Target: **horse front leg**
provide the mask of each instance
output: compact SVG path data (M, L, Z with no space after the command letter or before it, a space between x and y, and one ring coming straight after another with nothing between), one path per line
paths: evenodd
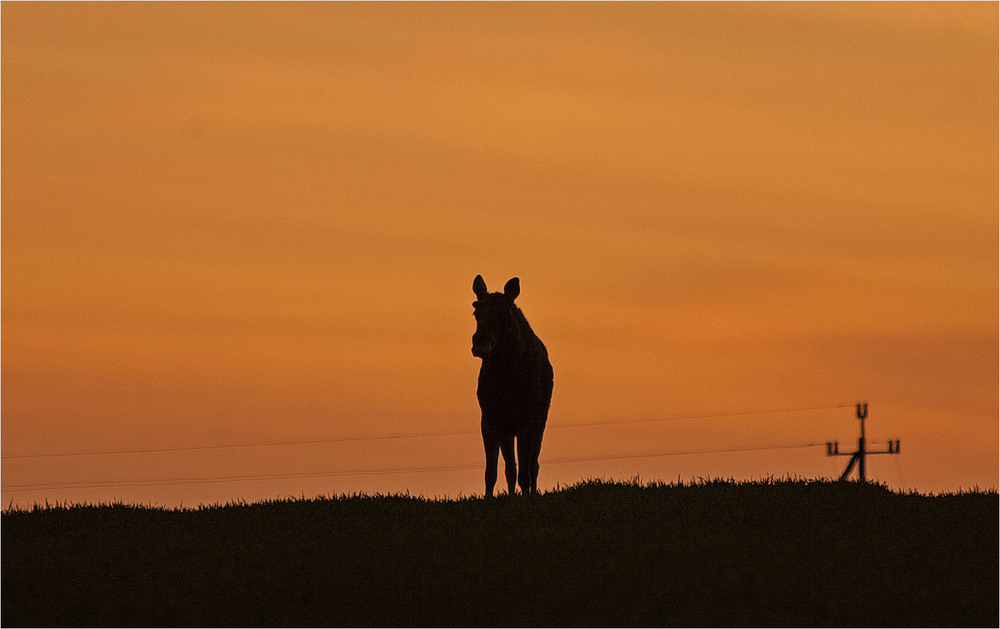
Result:
M486 459L485 478L485 497L489 498L493 496L493 491L498 475L498 453L500 445L500 439L496 431L489 429L484 423L482 427L482 434Z
M508 495L514 495L518 476L518 466L515 458L514 435L505 435L500 442L500 447L505 463L505 474L508 487Z

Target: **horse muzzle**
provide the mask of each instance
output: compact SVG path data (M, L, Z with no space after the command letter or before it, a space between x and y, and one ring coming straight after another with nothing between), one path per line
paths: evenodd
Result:
M487 339L473 338L472 353L474 357L483 358L489 355L494 350L495 342L491 339Z

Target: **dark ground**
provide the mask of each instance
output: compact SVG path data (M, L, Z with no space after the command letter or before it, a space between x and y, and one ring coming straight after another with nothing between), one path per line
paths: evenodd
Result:
M850 483L784 481L769 483L710 482L688 486L590 482L540 496L432 501L408 497L358 497L289 501L174 511L117 505L6 512L2 515L2 625L7 626L944 626L998 626L998 497L996 491L937 496L893 493L881 486Z

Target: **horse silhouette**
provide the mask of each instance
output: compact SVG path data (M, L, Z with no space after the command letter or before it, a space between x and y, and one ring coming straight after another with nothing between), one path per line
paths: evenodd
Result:
M477 328L473 338L472 354L482 359L477 394L482 414L481 427L486 458L485 491L487 498L492 496L498 473L498 450L503 454L508 493L514 495L516 482L524 494L537 492L538 460L553 388L553 372L545 346L532 330L520 309L513 303L521 291L517 276L507 282L502 293L490 293L481 275L477 275L472 286L477 299L473 304ZM517 462L514 456L515 438L517 449Z

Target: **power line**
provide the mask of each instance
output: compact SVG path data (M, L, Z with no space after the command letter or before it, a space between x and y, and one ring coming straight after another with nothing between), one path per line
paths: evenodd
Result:
M371 441L473 434L479 434L475 431L457 431L450 432L376 436L346 437L290 441L260 442L256 443L183 446L176 447L120 450L90 451L62 453L43 453L0 456L3 459L20 459L89 456L135 454L161 453L204 450L306 445L361 441Z
M139 487L184 484L197 484L268 480L346 476L385 475L400 473L432 472L441 471L453 471L478 468L479 464L455 466L393 468L323 472L245 475L209 477L142 479L106 481L72 481L4 486L3 491L24 491L30 489L88 489L106 487Z
M315 478L346 476L358 476L387 475L405 473L422 473L476 469L482 467L481 463L466 465L405 467L359 470L274 474L264 474L208 477L144 479L105 481L73 481L11 485L0 487L4 491L11 491L15 492L42 489L87 489L111 487L142 487L184 484L196 484ZM543 459L541 463L548 465L582 462L665 457L723 453L729 453L783 449L795 449L822 446L826 443L797 444L732 448L726 449L671 451L635 454L625 454L590 457L568 457L553 459Z
M255 443L203 445L138 449L25 454L15 455L0 455L0 459L10 460L23 459L158 453L262 447L293 446L369 441L374 441L470 435L480 434L478 430L464 430L427 433L416 433L374 436L362 436L286 441L259 442ZM587 422L556 423L548 426L548 430L555 429L610 425L622 425L665 422L695 419L704 419L813 411L828 410L853 407L853 405L836 405L734 412L693 414L630 420L610 420Z
M593 457L578 457L546 460L542 463L553 464L576 462L611 460L628 459L651 458L669 456L681 456L707 454L744 452L783 449L795 449L811 447L825 446L825 443L806 443L800 444L731 448L727 449L703 450L676 451L629 455L612 455Z
M643 419L617 421L613 420L590 422L577 422L558 425L561 427L577 427L606 425L663 422L692 419L702 419L772 414L826 410L846 408L853 408L854 404L819 407L806 407L764 410L736 412L681 415Z

